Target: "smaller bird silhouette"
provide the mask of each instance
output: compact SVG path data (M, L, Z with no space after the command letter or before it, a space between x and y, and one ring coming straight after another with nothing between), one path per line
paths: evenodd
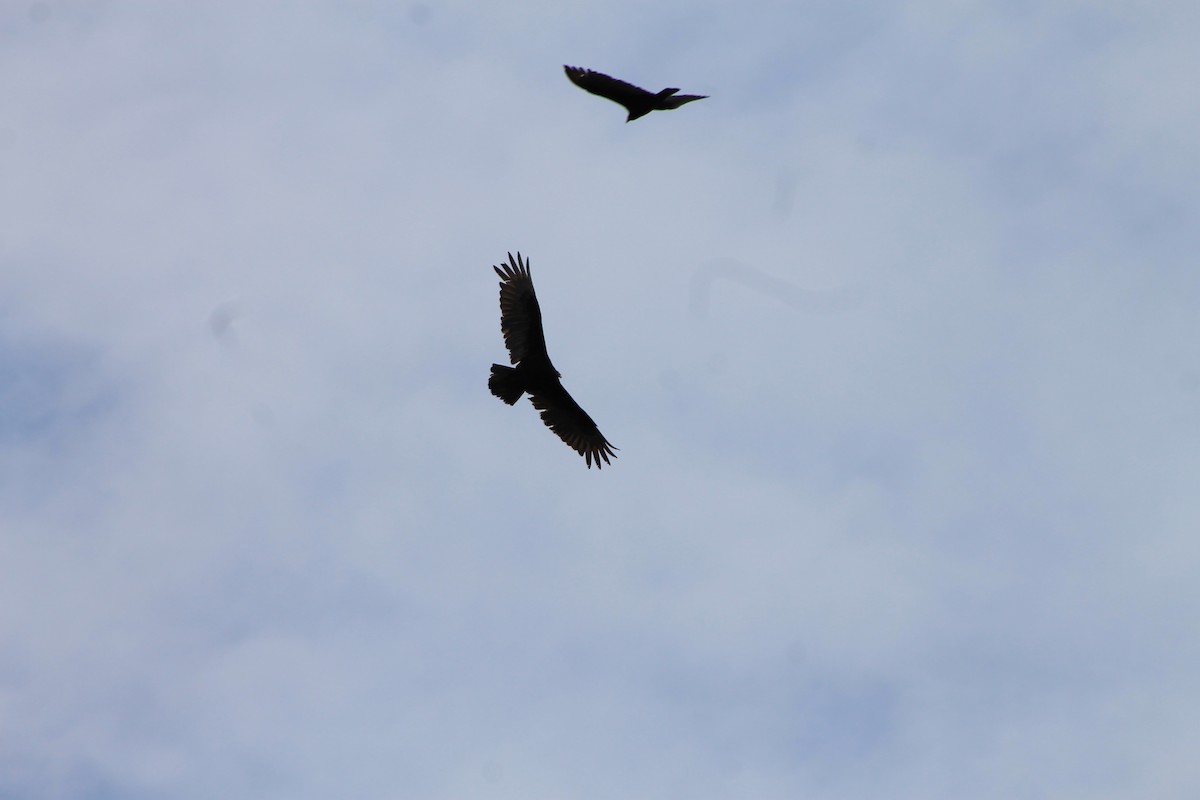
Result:
M672 110L692 101L706 98L708 96L690 95L678 95L679 88L665 88L657 93L653 93L605 74L586 69L564 65L564 69L568 78L578 86L591 93L611 100L625 107L629 113L626 121L630 122L656 110Z

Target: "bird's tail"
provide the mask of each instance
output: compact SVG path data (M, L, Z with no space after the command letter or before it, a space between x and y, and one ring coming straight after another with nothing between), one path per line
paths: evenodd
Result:
M663 97L663 105L668 109L675 109L689 102L701 99L706 99L708 96L686 95L676 95Z
M502 400L507 404L514 405L524 392L524 388L514 368L493 363L488 384L491 393Z

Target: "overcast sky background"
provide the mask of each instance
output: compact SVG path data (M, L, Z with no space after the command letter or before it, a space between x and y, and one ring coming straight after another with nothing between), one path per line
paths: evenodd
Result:
M1200 433L1200 56L1195 2L928 2L262 3L13 2L0 3L0 798L1015 798L1176 798L1200 793ZM598 473L547 431L526 401L510 409L487 393L488 365L504 361L494 265L511 249L530 257L553 359L620 456ZM563 63L599 69L654 90L670 85L712 98L626 125L623 110L568 83Z

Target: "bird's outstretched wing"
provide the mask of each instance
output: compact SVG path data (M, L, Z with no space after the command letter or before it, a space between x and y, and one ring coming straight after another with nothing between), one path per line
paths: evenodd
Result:
M609 457L615 458L615 447L605 439L592 419L571 396L556 379L551 385L530 394L532 404L537 408L544 423L570 447L585 457L589 469L594 462L599 470L605 464L610 464Z
M654 96L651 92L623 81L611 77L605 74L581 68L563 65L569 79L578 86L591 93L611 100L629 108L630 104L649 103Z
M493 268L502 280L500 287L501 329L513 365L531 358L549 361L544 336L541 313L530 275L528 262L518 253L515 259L512 254L508 252L509 262Z

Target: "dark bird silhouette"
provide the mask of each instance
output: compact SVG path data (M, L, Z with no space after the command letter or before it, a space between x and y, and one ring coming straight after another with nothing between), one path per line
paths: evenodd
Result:
M688 95L677 95L679 88L666 88L656 94L598 72L564 65L564 69L568 78L578 86L591 93L611 100L625 107L628 111L627 123L656 110L668 110L675 109L689 102L705 98L708 96Z
M510 252L508 263L494 269L501 279L500 288L501 330L514 368L493 363L488 385L492 393L511 406L526 392L547 427L586 459L589 470L594 461L598 469L615 457L614 448L600 432L592 419L565 390L560 381L561 375L554 367L547 353L540 309L531 279L528 263L518 252L515 260Z

